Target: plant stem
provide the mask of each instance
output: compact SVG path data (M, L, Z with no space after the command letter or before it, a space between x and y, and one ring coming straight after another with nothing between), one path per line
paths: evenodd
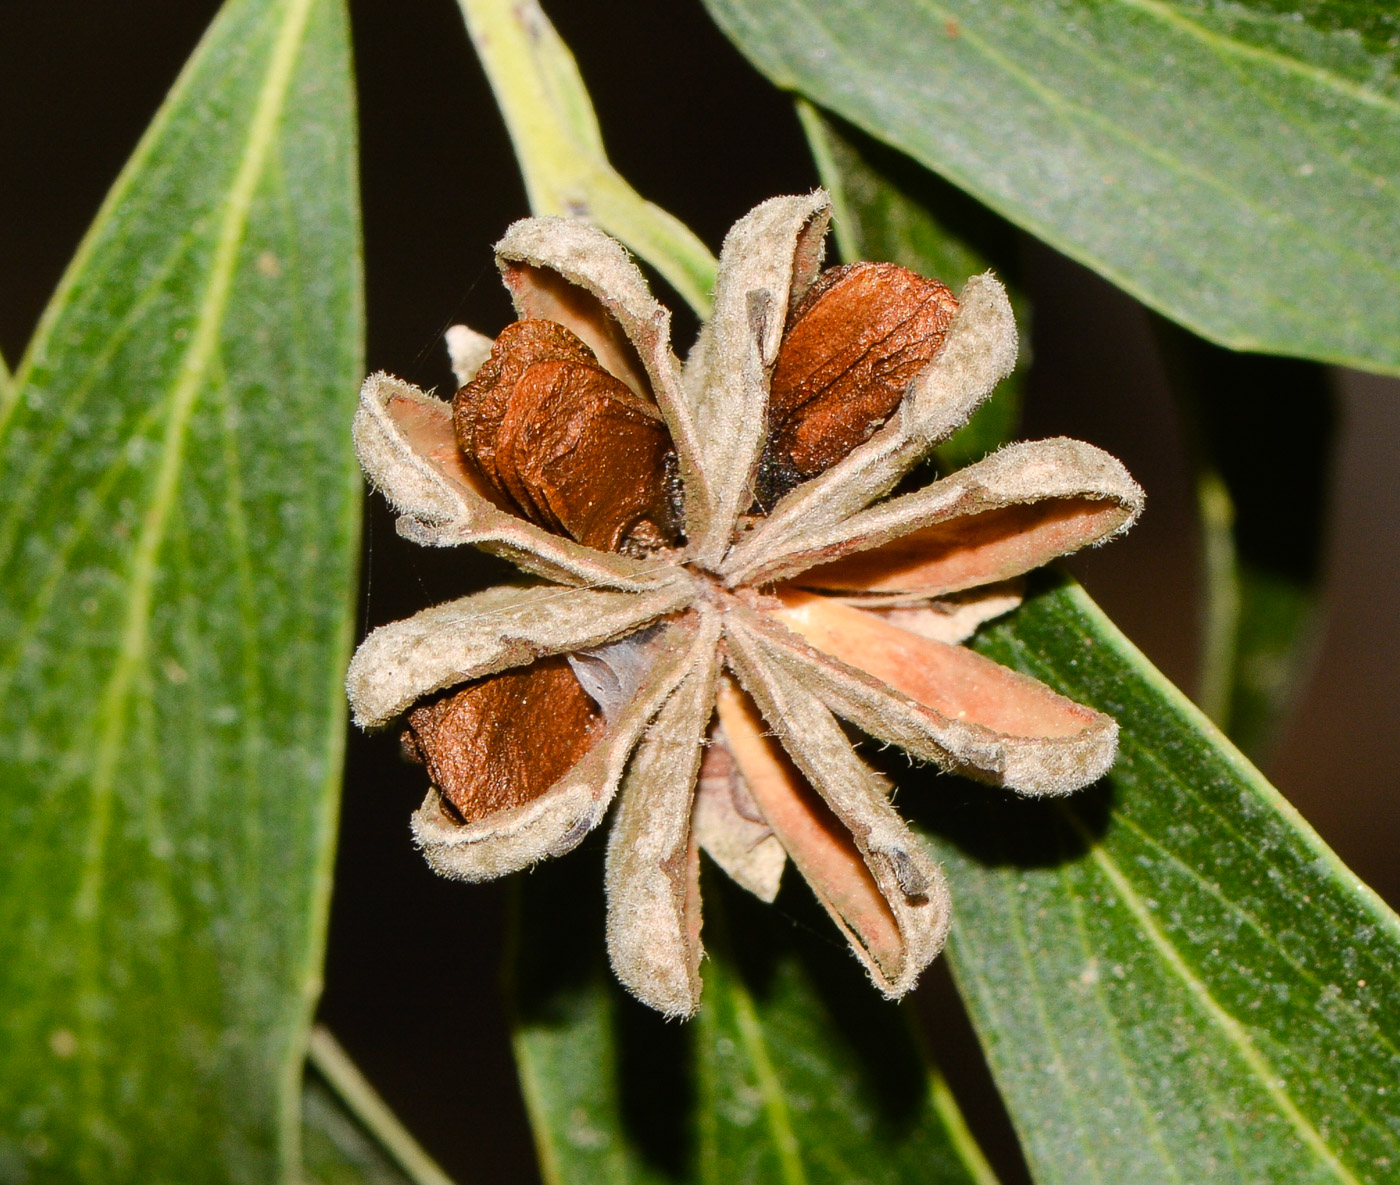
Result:
M1201 527L1204 592L1201 627L1202 634L1197 704L1225 733L1231 731L1230 710L1238 662L1241 597L1237 550L1234 535L1234 503L1222 478L1214 468L1199 467L1195 477L1196 498Z
M522 172L531 208L538 215L557 215L588 220L624 243L646 262L652 265L703 318L709 314L716 262L700 239L674 216L639 196L608 162L594 111L574 58L535 0L458 0L467 28L500 107Z
M363 1075L327 1028L319 1024L311 1030L307 1054L309 1063L315 1068L347 1108L411 1180L417 1185L453 1185L452 1181L405 1128Z

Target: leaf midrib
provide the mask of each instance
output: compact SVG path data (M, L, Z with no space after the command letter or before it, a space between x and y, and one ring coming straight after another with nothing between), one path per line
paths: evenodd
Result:
M1157 0L1117 0L1118 4L1144 12L1161 22L1175 27L1221 54L1262 62L1280 70L1297 74L1319 85L1335 89L1356 102L1380 108L1400 116L1400 103L1390 96L1374 91L1322 67L1313 65L1263 47L1250 44L1209 29Z
M1340 882L1347 885L1352 900L1369 915L1369 921L1388 934L1391 944L1400 945L1400 919L1373 890L1354 876L1297 810L1241 753L1186 695L1157 670L1078 584L1070 582L1065 591L1067 604L1086 624L1074 625L1095 645L1109 650L1145 684L1160 702L1160 711L1178 716L1187 728L1195 732L1223 764L1229 777L1250 793L1262 806L1279 817L1308 856ZM1085 687L1081 694L1093 699L1092 692Z
M1100 1012L1105 1019L1107 1037L1120 1068L1126 1089L1149 1134L1150 1141L1156 1150L1160 1161L1177 1181L1183 1180L1176 1161L1170 1152L1157 1117L1148 1106L1133 1075L1130 1060L1124 1051L1115 1016L1108 1002L1100 977L1095 976L1089 987ZM1068 881L1068 870L1064 863L1069 858L1061 834L1057 828L1056 839L1061 866L1058 879L1070 904L1075 931L1078 936L1081 950L1087 961L1096 958L1084 913L1081 896Z
M801 1147L793 1129L786 1099L780 1078L769 1055L767 1044L753 1001L744 984L735 976L731 976L727 984L737 1028L755 1074L762 1099L765 1117L778 1159L781 1176L786 1185L808 1185Z
M1132 831L1143 845L1155 851L1161 859L1175 867L1178 872L1196 885L1199 891L1218 902L1220 906L1253 933L1288 966L1298 980L1309 985L1320 993L1325 985L1312 970L1288 952L1254 914L1170 850L1160 843L1131 817L1121 813L1115 816L1116 823ZM1400 1048L1382 1026L1352 1000L1342 997L1337 1001L1348 1012L1359 1027L1367 1030L1371 1037L1395 1057L1400 1057Z
M61 405L45 410L50 413L48 431L43 440L33 451L35 462L28 467L23 484L8 487L4 515L0 520L0 562L7 563L12 557L15 539L31 525L30 507L47 493L51 477L44 464L52 457L59 442L71 434L74 420L79 415L92 388L113 358L129 339L152 303L161 293L164 282L183 261L195 238L191 231L180 236L145 286L132 294L128 308L119 322L107 328L101 349L92 356L81 373L75 375ZM160 408L154 404L128 434L128 439L142 434ZM123 452L108 468L108 473L130 468L130 461ZM15 383L16 394L20 388L17 375Z
M1239 350L1287 350L1289 346L1272 332L1261 333L1247 317L1216 324L1193 305L1183 304L1180 293L1158 291L1095 246L1080 241L1049 220L987 188L982 179L950 160L939 160L937 171L990 207L1095 270L1112 283L1214 341ZM763 53L761 29L777 29L777 22L752 28L748 51L765 59L764 67L778 84L829 102L841 96L812 86L797 57L790 57L780 41ZM1380 373L1396 373L1398 365L1348 338L1309 347L1306 355L1326 362L1359 366ZM862 113L859 104L837 103L843 114L873 136L925 161L928 154L906 137ZM847 59L842 37L833 34L813 8L791 0L787 6L801 20L826 32L825 51ZM730 5L727 0L709 0L729 16L726 25L742 44L740 15L753 13L745 5ZM1359 255L1363 270L1381 280L1396 267L1380 266L1370 255ZM1214 178L1206 177L1200 183L1223 191L1231 201L1249 202ZM1358 258L1356 250L1322 237L1325 247ZM957 36L966 43L973 32L963 26ZM946 9L925 3L935 14L949 15ZM1169 166L1175 174L1184 167L1169 157ZM1267 208L1263 214L1276 222L1279 212ZM1109 125L1116 135L1123 130ZM1309 227L1302 233L1315 234Z
M1338 167L1369 183L1385 182L1386 178L1369 168L1364 168L1348 156L1336 150L1326 138L1331 128L1312 119L1299 119L1279 103L1274 92L1261 85L1261 79L1236 64L1234 75L1242 91L1247 91L1254 101L1269 107L1282 123L1304 135L1317 150L1327 154ZM1145 83L1142 75L1124 66L1115 58L1095 54L1064 33L1060 27L1031 15L1030 19L1037 22L1041 36L1075 55L1088 66L1148 93L1155 89L1150 81ZM1181 169L1190 176L1203 179L1196 171ZM1133 135L1129 142L1141 145L1141 138ZM1170 162L1177 159L1164 154L1162 159ZM1119 0L1131 6L1136 0ZM1153 0L1140 0L1145 6ZM1271 207L1253 207L1267 211ZM1400 114L1399 106L1392 114ZM1308 223L1298 223L1305 228Z

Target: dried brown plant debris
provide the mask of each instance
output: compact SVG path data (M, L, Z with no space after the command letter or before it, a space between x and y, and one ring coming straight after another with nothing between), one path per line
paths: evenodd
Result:
M1015 363L1016 331L1003 288L990 274L969 279L960 293L887 263L819 270L829 204L823 192L765 201L732 228L722 250L713 314L684 367L670 349L670 317L618 243L580 222L548 218L518 221L496 247L520 319L492 340L459 326L447 338L461 388L451 405L381 372L366 380L354 430L363 469L399 513L402 534L436 547L470 544L514 561L523 577L373 631L354 655L347 686L357 723L375 729L406 718L405 751L425 763L433 785L412 826L429 862L443 875L474 881L498 876L575 847L619 798L607 851L608 947L618 978L641 999L669 1015L690 1015L700 1002L700 849L757 896L771 901L789 860L806 879L882 992L903 995L942 946L950 917L943 873L890 805L888 784L859 756L842 722L940 767L1030 795L1070 793L1099 777L1115 759L1116 722L960 645L978 625L1016 605L1014 578L1052 559L1121 534L1141 512L1143 494L1118 461L1086 443L1063 439L1018 444L911 492L889 495L987 397Z

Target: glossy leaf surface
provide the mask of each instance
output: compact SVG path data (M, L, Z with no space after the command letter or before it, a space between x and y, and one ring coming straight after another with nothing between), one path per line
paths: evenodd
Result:
M344 729L343 673L352 628L360 484L348 437L361 361L362 313L353 95L345 11L338 0L231 0L214 23L106 201L44 317L0 413L0 825L0 1178L15 1180L271 1182L295 1176L305 1035L319 982Z
M1400 372L1400 241L1392 230L1400 219L1400 85L1396 65L1400 21L1393 6L1318 2L1295 7L1262 0L1227 5L1174 0L1051 0L837 3L832 0L706 0L718 23L763 72L922 162L1024 228L1109 278L1163 314L1222 345L1343 362L1391 373Z
M512 989L517 1060L546 1182L775 1182L790 1185L861 1181L995 1185L941 1079L929 1075L900 1009L878 997L798 878L792 876L774 908L744 896L712 868L706 879L704 994L698 1018L683 1025L670 1023L630 998L609 971L604 954L600 863L581 853L539 868L522 886Z
M1022 610L984 635L978 649L1118 718L1123 730L1117 766L1100 784L1058 803L1019 800L952 780L905 778L901 803L933 833L954 893L953 969L1039 1183L1153 1181L1388 1182L1400 1160L1400 1049L1400 921L1335 858L1297 814L1188 702L1155 672L1076 587L1042 580Z

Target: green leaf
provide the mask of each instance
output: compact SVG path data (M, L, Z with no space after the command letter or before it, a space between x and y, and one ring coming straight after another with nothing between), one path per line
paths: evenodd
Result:
M1007 286L1020 331L1022 358L1028 357L1030 348L1030 305L1019 285L1016 233L1007 223L902 155L799 101L798 113L822 181L832 197L834 234L841 259L896 262L921 274L943 280L957 292L968 277L992 269ZM1023 362L978 410L968 424L936 450L936 460L947 471L976 462L1012 438L1018 422L1028 368Z
M319 1026L311 1032L306 1077L303 1086L302 1131L302 1178L306 1185L451 1185L450 1179L412 1137L362 1075L328 1030Z
M312 1077L303 1088L301 1137L303 1158L302 1181L307 1185L415 1185L365 1131L324 1082Z
M346 16L340 0L232 0L216 20L104 204L46 312L0 413L0 823L0 1055L0 1178L63 1181L275 1182L296 1176L302 1065L311 1008L319 989L343 744L343 672L352 632L361 485L348 437L362 361L361 275L353 97Z
M467 27L506 122L534 214L585 218L621 241L653 266L702 317L709 313L716 266L715 258L692 231L668 212L641 198L608 162L593 107L572 55L535 0L459 0Z
M1293 810L1181 694L1164 681L1076 586L1041 578L1024 608L981 638L978 649L1117 717L1122 727L1119 759L1111 774L1095 786L1058 802L1021 800L952 780L903 779L901 808L919 813L946 865L954 896L953 969L1038 1183L1195 1181L1375 1184L1392 1181L1400 1158L1400 921L1346 869Z
M1109 278L1163 314L1220 344L1400 372L1400 237L1400 83L1396 68L1400 18L1394 5L1367 6L1324 0L1301 6L1256 0L1226 5L1187 0L958 0L839 4L827 0L706 0L713 17L760 70L932 168L1009 219Z
M521 886L511 989L517 1062L547 1183L772 1182L788 1185L849 1182L996 1185L943 1083L920 1058L901 1010L875 993L799 879L790 877L776 909L748 898L719 874L706 877L704 999L698 1018L684 1025L669 1023L625 994L608 969L604 952L601 862L588 852L540 867Z
M1236 567L1239 606L1225 720L1232 740L1254 761L1269 757L1280 739L1288 717L1313 668L1323 626L1320 584L1313 580L1300 579L1270 566L1254 564L1242 555Z
M1160 321L1157 334L1191 445L1204 543L1205 594L1200 707L1255 761L1268 752L1313 660L1321 624L1320 592L1324 519L1335 417L1327 370L1312 362L1230 353Z

